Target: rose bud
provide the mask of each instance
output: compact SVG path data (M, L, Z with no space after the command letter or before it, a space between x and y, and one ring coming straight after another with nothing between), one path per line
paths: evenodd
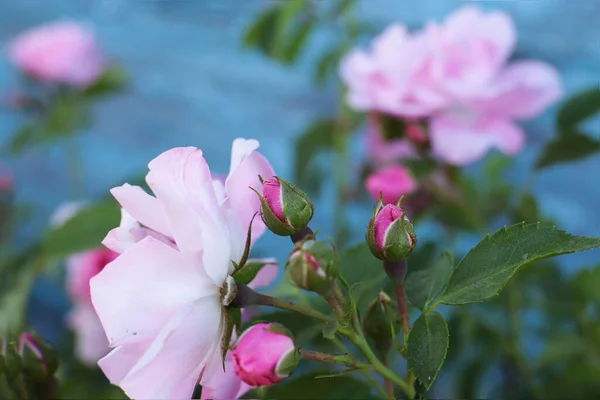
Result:
M376 349L380 352L381 355L386 355L392 345L393 336L392 335L392 327L398 324L394 316L397 315L397 310L394 304L386 293L381 291L373 302L367 308L363 322L363 328L366 335L372 339Z
M17 349L22 361L22 367L25 374L35 382L44 382L53 375L57 368L56 356L47 343L45 343L38 335L27 333L22 333L18 341Z
M263 185L263 191L262 196L259 194L262 205L261 212L261 216L266 226L274 233L281 236L290 236L306 228L312 218L314 211L313 205L309 197L294 185L289 182L275 176L274 178L262 181Z
M251 386L267 386L278 382L291 374L298 364L300 360L299 352L295 345L292 335L285 327L276 323L258 323L245 330L237 341L232 352L233 369L239 379Z
M286 264L292 282L298 287L302 289L315 292L321 295L328 295L332 288L333 281L338 274L339 256L333 247L328 243L311 239L298 243L290 254Z
M412 251L416 245L416 237L413 226L403 210L400 206L401 198L397 205L388 204L383 206L381 198L374 211L366 232L366 241L371 251L377 258L388 261L399 261L405 259Z

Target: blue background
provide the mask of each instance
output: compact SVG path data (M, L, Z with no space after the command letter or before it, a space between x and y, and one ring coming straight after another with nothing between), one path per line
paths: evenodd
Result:
M231 141L236 137L255 137L261 141L262 150L280 176L291 177L293 139L313 117L333 111L335 97L332 88L316 89L312 81L312 62L335 33L326 29L313 36L299 63L290 67L281 66L252 51L242 50L241 39L244 28L270 2L255 0L189 1L77 0L3 0L0 4L0 45L27 27L66 17L92 23L107 54L128 71L130 83L124 94L104 100L94 108L94 125L77 138L83 153L87 195L92 198L104 195L109 188L122 183L124 177L142 173L148 161L170 147L192 145L202 148L214 171L227 172ZM520 33L516 55L547 61L556 66L563 77L567 95L600 84L600 0L514 0L475 2L485 9L504 9L513 16ZM580 235L600 235L600 157L546 169L529 182L536 194L543 214L552 217L559 227ZM16 159L1 159L15 174L17 200L34 205L36 211L31 221L20 229L17 241L24 242L46 226L49 215L60 203L69 200L64 147L54 146L49 149L35 149ZM445 0L365 0L359 3L357 14L383 28L390 21L401 20L414 27L430 18L440 18L466 2ZM49 338L54 339L67 303L61 292L46 281L37 284L32 303L31 322L46 331ZM552 116L557 109L556 105L543 116L527 124L528 146L517 158L510 175L515 186L526 185L526 177L541 147L553 134ZM317 201L317 213L313 225L331 233L331 190L327 190ZM264 237L256 248L264 255L276 254L282 261L288 249L282 238ZM3 108L0 112L0 140L6 139L22 122L14 112ZM0 60L0 94L16 87L16 75L3 56ZM600 252L592 252L562 257L561 262L571 268L597 263ZM351 222L358 241L370 212L364 205L352 207ZM467 236L456 245L461 249L474 244L476 238ZM600 139L599 123L592 121L590 132ZM361 154L360 141L354 140L353 154ZM420 236L435 232L432 227L423 227Z

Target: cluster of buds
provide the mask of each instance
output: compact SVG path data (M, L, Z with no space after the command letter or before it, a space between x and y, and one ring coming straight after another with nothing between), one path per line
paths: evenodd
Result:
M235 344L232 353L233 368L236 375L239 379L251 386L267 386L278 382L291 374L300 361L299 351L294 342L292 334L282 325L275 323L257 323L244 331Z
M16 342L4 340L0 341L0 399L48 399L53 398L56 384L54 376L58 366L56 356L48 344L35 333L22 333Z

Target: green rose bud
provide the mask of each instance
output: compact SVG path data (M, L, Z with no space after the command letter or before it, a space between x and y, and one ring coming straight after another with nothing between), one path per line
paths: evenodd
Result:
M333 281L338 275L339 256L333 247L329 244L325 242L310 239L297 244L291 253L286 264L291 279L294 284L302 289L315 292L321 295L328 295L332 288Z

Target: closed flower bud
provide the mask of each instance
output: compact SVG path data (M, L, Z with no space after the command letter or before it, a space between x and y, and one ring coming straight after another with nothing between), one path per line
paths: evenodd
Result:
M376 348L382 356L387 354L392 345L392 327L398 324L394 316L398 314L395 309L395 305L390 298L385 292L381 291L373 302L367 308L363 322L363 328L366 335L373 340Z
M2 340L0 343L0 369L9 379L13 379L20 373L21 369L21 361L19 357L15 343L8 342L7 340Z
M234 372L239 379L251 386L267 386L278 382L292 373L300 361L300 356L290 332L284 326L274 323L258 323L244 331L237 341L232 352L232 357Z
M399 261L405 259L412 251L416 245L416 237L413 226L400 205L401 198L397 205L388 204L383 206L381 199L375 208L366 233L366 241L372 253L379 259L390 261Z
M333 281L338 274L339 256L333 247L328 243L311 239L298 243L292 251L286 264L291 279L297 287L306 290L315 292L321 295L328 295L331 290Z
M54 353L46 343L38 335L27 333L22 333L18 342L18 352L21 358L23 371L32 380L38 382L45 382L53 375L57 368L56 358Z
M281 236L290 236L306 228L312 218L314 211L313 205L309 197L305 193L289 182L279 178L275 177L274 178L262 181L263 185L263 191L262 196L259 194L262 205L261 212L261 216L266 226L274 233Z

